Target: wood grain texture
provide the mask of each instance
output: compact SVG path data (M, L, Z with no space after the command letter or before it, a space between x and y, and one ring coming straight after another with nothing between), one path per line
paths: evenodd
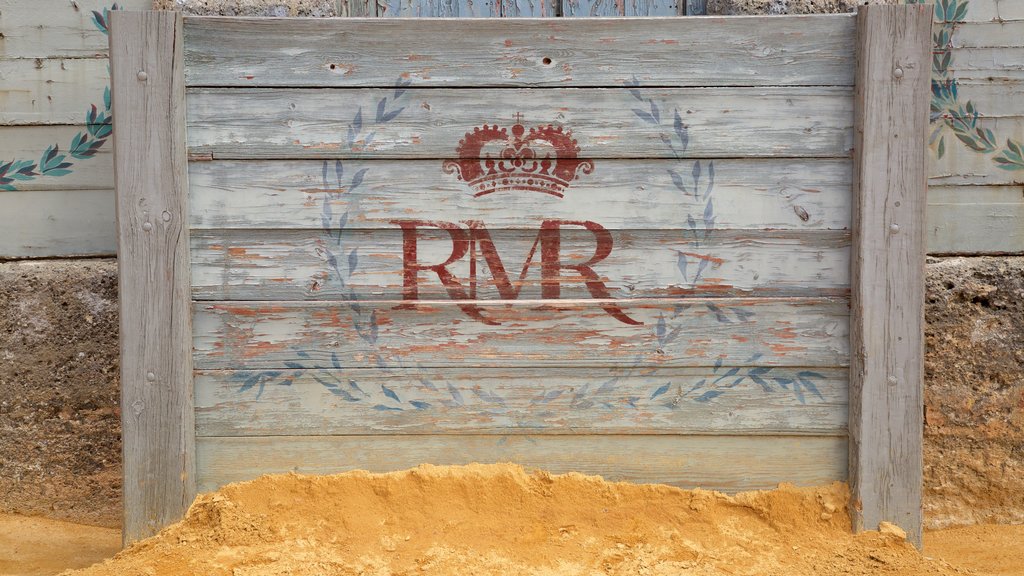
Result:
M319 368L371 367L376 365L435 367L460 366L708 366L720 360L724 363L749 363L753 357L763 366L845 366L848 360L848 303L846 299L765 298L757 299L618 300L560 300L458 303L449 301L417 302L415 307L399 307L396 302L360 302L354 306L341 302L248 302L196 303L194 317L195 367L203 369L239 368L270 369L287 367L286 361ZM613 306L642 325L626 324L608 313ZM480 316L497 325L477 321L466 314L467 306L478 307Z
M102 107L104 90L108 85L108 61L104 58L67 58L45 59L25 59L0 60L0 78L4 79L0 90L0 125L79 125L83 123L92 103Z
M86 132L85 125L71 126L0 126L0 164L15 159L29 159L37 161L48 147L57 144L63 153L77 134ZM109 141L97 150L94 156L84 161L75 160L71 174L57 177L52 176L19 181L15 184L20 191L46 190L97 190L113 188L113 167L112 148ZM83 108L81 121L85 119L85 112ZM112 204L109 218L113 220Z
M69 57L84 58L105 57L108 50L108 39L93 23L92 11L102 11L114 3L109 0L31 0L0 0L0 59ZM148 9L152 4L151 0L117 0L121 9L134 10Z
M439 434L734 434L755 435L790 434L846 436L847 429L848 373L838 368L781 370L746 367L736 372L725 366L718 368L635 370L624 368L592 368L583 373L575 369L552 369L541 372L531 369L405 369L299 370L266 382L264 371L204 371L196 374L196 436ZM812 389L799 382L801 373Z
M1019 48L1024 47L1024 39L1021 35L1022 26L1024 26L1024 22L1014 21L996 21L983 23L975 22L967 22L958 25L955 29L950 42L950 47L955 51L961 48ZM968 6L973 7L973 0Z
M336 14L340 17L373 17L377 15L377 4L376 0L336 0Z
M322 229L325 199L335 223L345 213L347 229L376 229L392 226L391 221L409 217L409 208L424 220L479 220L494 228L535 228L538 221L549 218L598 221L608 229L688 228L688 215L700 223L709 190L714 200L715 228L743 230L766 229L791 230L848 230L851 225L850 191L852 180L851 160L731 159L681 161L641 159L633 160L609 159L595 164L593 175L574 181L563 199L539 194L497 194L474 197L462 181L441 171L441 160L391 161L364 160L344 161L232 161L192 162L189 167L191 218L192 228L265 228ZM359 185L352 187L356 174L362 174ZM678 176L682 189L674 181L672 171Z
M780 481L810 486L847 479L845 438L829 437L627 436L404 436L250 437L199 438L196 446L200 472L199 489L207 492L227 483L252 479L266 473L328 474L357 469L381 472L405 469L419 464L452 465L472 463L514 462L556 473L578 472L600 475L608 480L666 484L687 488L699 487L729 492L775 488Z
M181 15L176 12L117 12L112 15L111 53L113 110L117 121L114 141L120 273L119 277L124 495L125 514L123 528L125 544L146 537L180 518L191 503L195 492L193 382L190 342L189 281L186 154L184 147L184 90Z
M709 233L680 230L648 231L613 230L608 233L614 244L609 256L592 266L614 299L697 296L849 296L849 235L845 232L740 232L719 229ZM361 300L402 300L403 291L403 231L397 227L380 230L350 230L328 235L299 231L192 231L192 297L199 300L333 300L354 296ZM533 230L491 230L487 232L512 288L520 299L539 299L542 295L541 259L535 249L540 224ZM472 252L446 266L463 283L475 277L475 298L490 300L502 299L503 278L496 279L479 242ZM560 263L586 263L598 250L594 233L580 227L560 227ZM432 227L416 231L417 263L444 263L455 249L450 233ZM565 268L558 274L563 298L591 298L580 272ZM448 292L435 274L423 271L419 283L419 298L448 299ZM337 269L330 265L331 254L335 255ZM526 275L521 274L532 251ZM697 276L697 267L709 261ZM336 282L340 273L344 283Z
M686 2L683 0L624 0L625 17L672 17L681 15L680 1Z
M1024 252L1024 189L1020 186L930 186L928 192L927 223L927 246L929 254L999 254Z
M555 17L559 15L558 0L501 0L501 15L506 18L513 17Z
M0 258L34 258L55 256L110 256L116 253L117 237L114 213L115 200L113 189L100 190L44 190L0 192Z
M386 17L451 18L471 18L494 17L500 16L500 6L497 0L387 0L378 4L379 8L377 16Z
M623 89L404 89L396 102L393 90L267 89L191 89L188 94L188 141L191 154L212 154L214 159L279 158L453 158L460 139L481 125L511 125L517 112L528 127L554 125L570 130L583 158L847 157L851 151L853 118L852 93L848 88L803 88ZM674 112L688 128L689 146L684 150L665 145L674 135Z
M965 20L973 22L1007 21L1024 20L1024 5L1017 0L970 0L968 11Z
M963 145L947 132L947 152L942 159L937 159L931 154L929 183L934 186L983 185L995 186L1014 185L1024 185L1024 170L1002 170L993 160L993 154L977 153ZM1011 117L981 118L978 122L979 127L992 130L996 137L996 145L1001 149L1005 149L1006 139L1011 139L1017 142L1024 142L1024 116ZM982 106L978 101L977 106Z
M624 2L615 0L562 0L562 13L564 17L615 17L624 15Z
M707 14L706 3L707 5L707 0L679 0L680 2L685 1L685 14L691 16L702 16Z
M186 18L186 75L188 86L306 87L391 87L400 76L420 86L616 86L635 78L647 86L852 85L854 22L852 16L811 16L774 17L770 26L758 25L756 19L737 17L698 20L657 18L618 20L569 18L539 22L504 19L470 23L443 19L403 20L385 18L360 20L207 18ZM400 49L381 38L402 38ZM679 65L679 54L686 54L686 66Z
M930 81L931 5L891 6L863 6L858 14L857 137L855 157L853 279L851 342L850 463L852 496L851 509L855 530L875 529L882 520L899 524L918 547L921 543L924 261L928 108L919 95L927 93Z

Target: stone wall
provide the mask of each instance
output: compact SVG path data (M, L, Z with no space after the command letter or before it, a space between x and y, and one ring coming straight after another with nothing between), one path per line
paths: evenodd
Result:
M928 259L926 317L925 470L925 512L928 527L981 523L1024 523L1024 257L982 257L968 258Z
M892 4L903 3L902 0L707 0L707 15L743 15L766 14L770 15L793 14L837 13L854 12L858 5L873 4Z
M111 259L0 262L0 511L51 517L108 526L119 526L121 481L118 338L117 263Z

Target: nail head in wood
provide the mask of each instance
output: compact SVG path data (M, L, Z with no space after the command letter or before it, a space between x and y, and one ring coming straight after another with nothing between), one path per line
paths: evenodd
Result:
M144 82L148 81L148 75L144 70L140 70L137 75L138 80Z
M151 382L155 382L156 377L154 372L148 372L146 376L147 381Z
M149 232L152 228L152 224L149 222L145 222L142 226L143 230Z
M894 77L898 79L903 77L904 76L904 72L902 68L900 67L896 67L893 73Z
M898 234L900 230L900 228L898 224L891 224L889 228L891 234Z

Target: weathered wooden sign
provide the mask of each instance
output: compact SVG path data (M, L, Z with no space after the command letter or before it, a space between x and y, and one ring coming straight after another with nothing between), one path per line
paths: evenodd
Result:
M852 480L858 527L889 520L919 531L921 327L925 135L930 12L922 6L865 8L858 16L704 19L564 20L264 20L185 18L169 13L114 13L111 48L120 234L127 539L142 537L181 514L196 491L269 472L402 469L422 462L516 461L557 471L577 470L610 478L732 490Z

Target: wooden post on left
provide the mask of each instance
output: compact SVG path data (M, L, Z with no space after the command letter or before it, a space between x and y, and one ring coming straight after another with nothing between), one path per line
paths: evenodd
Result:
M113 146L117 203L120 316L124 519L123 540L125 544L147 537L182 517L195 495L195 470L189 245L182 34L182 18L179 12L111 12L110 56L112 71Z

